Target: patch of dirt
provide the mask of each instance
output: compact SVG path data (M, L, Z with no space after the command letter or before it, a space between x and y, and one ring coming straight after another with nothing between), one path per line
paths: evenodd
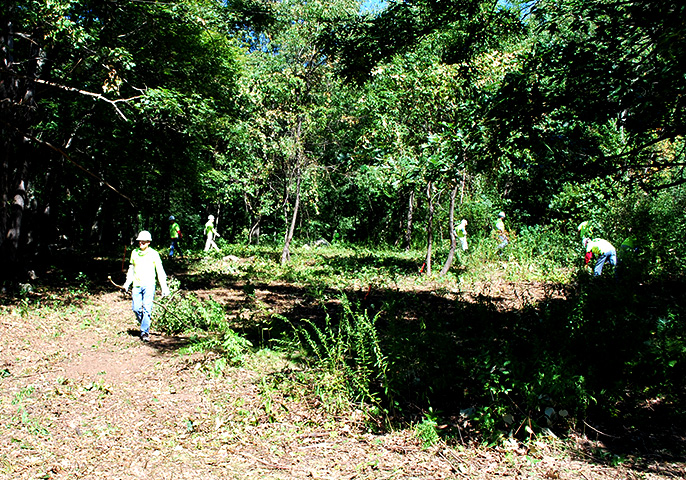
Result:
M654 479L685 478L684 463L656 463L639 467L596 462L554 439L525 446L516 442L495 449L474 445L423 447L411 429L376 435L361 429L363 419L354 414L339 419L322 411L311 397L296 391L287 396L281 390L264 388L265 377L295 368L276 355L251 359L241 368L226 368L216 375L215 358L209 354L180 355L177 350L188 341L182 337L170 337L154 332L148 344L140 342L129 301L116 292L97 295L85 305L67 309L0 307L0 479L247 479L478 479ZM291 309L295 300L283 292L279 295L256 289L266 303L288 302ZM225 300L240 298L230 288L204 292Z

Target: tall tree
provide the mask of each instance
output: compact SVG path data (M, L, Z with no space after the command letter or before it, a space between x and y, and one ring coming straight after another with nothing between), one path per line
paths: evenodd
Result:
M21 263L22 250L28 254L62 238L82 245L93 240L124 238L142 226L131 220L140 216L147 223L160 219L171 204L173 185L193 180L205 139L218 117L230 114L236 66L234 49L226 40L225 33L216 28L223 14L212 1L154 4L125 0L106 2L61 0L56 2L4 3L0 11L2 23L2 94L0 126L3 142L2 196L17 198L11 213L4 201L0 211L3 265ZM161 182L164 176L174 178L172 185Z
M327 21L355 13L360 8L357 0L347 0L306 2L291 0L272 5L273 24L252 36L253 42L248 57L250 82L246 87L246 97L251 115L247 120L252 123L250 130L261 151L253 158L261 160L263 169L271 173L264 181L280 184L285 231L281 262L289 261L291 245L302 206L305 182L313 181L319 160L327 156L326 151L335 135L331 135L331 123L340 121L340 112L332 114L340 84L334 74L334 67L323 51L318 40Z
M604 0L552 2L541 0L532 3L527 20L532 33L527 48L521 50L521 69L510 73L491 103L491 124L493 150L511 161L512 179L512 197L537 217L546 214L551 196L557 193L565 182L577 182L610 175L639 183L647 190L664 188L686 181L681 168L685 163L682 155L663 155L686 133L686 118L684 106L684 86L686 41L683 35L683 19L686 9L682 3L668 0L613 2Z

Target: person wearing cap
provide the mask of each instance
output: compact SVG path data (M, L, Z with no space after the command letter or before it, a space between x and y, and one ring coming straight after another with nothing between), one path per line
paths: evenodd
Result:
M141 231L136 239L139 245L131 254L126 280L123 286L125 293L132 285L132 309L140 325L140 337L142 341L148 341L152 310L156 285L156 279L159 280L163 297L169 294L167 283L167 277L163 267L159 253L150 247L151 235L148 231Z
M591 238L593 235L593 228L592 224L588 221L584 221L579 224L577 228L579 232L580 237L583 241L584 238Z
M169 220L169 234L171 242L169 252L169 257L172 258L177 250L179 256L183 257L183 253L179 244L179 242L182 237L181 229L178 223L173 215L171 215L168 220Z
M457 238L459 239L463 251L466 251L468 248L466 227L467 223L467 219L462 219L456 230Z
M583 243L586 250L585 259L585 265L587 265L593 256L597 256L596 264L594 268L594 276L598 276L602 274L603 266L607 262L615 268L617 265L617 255L614 246L604 239L597 238L592 240L589 238L584 238Z
M499 244L497 248L500 249L504 248L509 242L508 240L504 222L505 214L502 210L498 215L498 219L495 223L495 228L497 236L501 243Z
M638 260L639 244L637 238L632 233L629 227L629 236L621 243L619 248L617 262L617 269L616 269L618 276L622 271L622 273L627 270L632 270L637 266L636 264Z
M209 215L208 220L205 225L204 230L206 237L206 243L204 249L205 252L209 251L210 248L214 248L215 250L220 251L214 240L215 236L220 237L219 233L215 230L214 223L215 218L213 215Z

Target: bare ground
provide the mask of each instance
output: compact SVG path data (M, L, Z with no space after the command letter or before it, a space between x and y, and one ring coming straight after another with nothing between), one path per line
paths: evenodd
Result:
M490 448L472 444L450 446L439 444L425 449L411 429L373 435L363 428L363 420L354 413L341 418L326 413L305 390L285 395L282 390L265 387L266 376L298 367L271 353L253 356L241 368L226 368L217 373L211 354L179 355L178 348L186 339L154 334L149 344L140 343L128 300L116 293L101 293L86 304L59 308L0 307L0 479L301 479L493 479L669 479L686 477L686 464L664 461L634 462L628 459L614 466L586 453L603 445L582 437L564 442L551 438ZM236 296L235 290L213 290L214 298Z

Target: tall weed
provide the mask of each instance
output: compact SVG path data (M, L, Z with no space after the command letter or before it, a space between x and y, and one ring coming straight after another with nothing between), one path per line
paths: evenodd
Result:
M323 383L319 385L320 395L338 399L342 396L351 402L369 404L375 406L381 405L383 395L387 396L393 393L383 389L388 385L387 376L387 360L382 351L376 326L376 317L370 318L367 311L358 311L350 302L344 294L340 298L342 310L339 320L335 322L328 313L322 326L311 320L304 320L301 325L290 322L303 347L307 350L314 365L321 370Z
M580 243L577 243L577 237L566 236L552 226L540 226L530 227L524 226L515 234L511 235L509 244L501 249L497 249L497 242L494 238L488 237L471 242L468 251L462 255L464 267L461 273L462 282L478 282L498 276L505 280L514 282L529 281L552 282L566 282L570 280L574 265L578 263L581 257Z

